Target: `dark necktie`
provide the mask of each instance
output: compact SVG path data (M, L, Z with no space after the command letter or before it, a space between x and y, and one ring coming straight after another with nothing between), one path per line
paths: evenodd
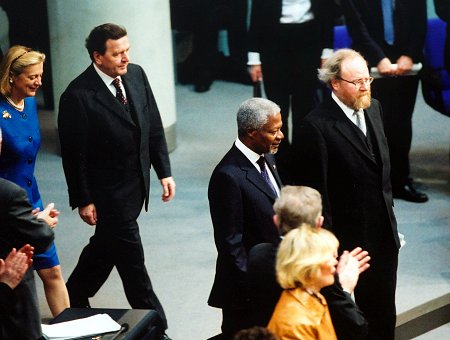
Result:
M277 192L271 180L270 179L266 166L266 162L264 157L262 156L258 159L257 163L259 166L261 170L261 174L263 178L276 195L278 196Z
M120 85L121 82L119 78L115 78L112 83L116 89L116 99L118 99L125 107L128 103L127 100L124 95L124 94Z

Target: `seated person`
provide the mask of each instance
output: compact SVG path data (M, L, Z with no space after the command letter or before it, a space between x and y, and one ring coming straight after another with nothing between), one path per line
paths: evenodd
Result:
M275 308L275 309L267 328L282 340L293 339L300 339L304 340L321 339L333 340L337 338L333 325L326 300L320 293L320 289L334 284L334 276L338 262L337 255L339 242L331 232L325 229L312 227L305 224L287 233L281 242L278 250L276 262L276 273L278 282L284 290Z
M341 255L334 284L322 291L327 301L337 336L341 339L363 339L367 334L368 328L366 319L351 297L360 273L369 267L368 261L370 260L368 253L360 248L356 248L351 252L345 252ZM255 246L249 251L247 273L246 277L251 309L251 318L256 326L267 326L277 302L283 290L277 282L275 272L275 263L278 244L263 243ZM315 189L304 186L286 186L282 188L280 196L274 204L274 221L280 230L280 234L284 235L304 223L320 228L323 222L322 211L322 202L320 193Z

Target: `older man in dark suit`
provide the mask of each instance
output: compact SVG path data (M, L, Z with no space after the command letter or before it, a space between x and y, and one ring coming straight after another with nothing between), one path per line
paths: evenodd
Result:
M394 215L390 171L389 152L383 128L381 107L378 101L371 98L370 89L371 78L366 62L359 53L349 49L336 51L328 60L320 71L319 78L332 89L332 98L327 99L308 115L302 123L298 150L299 164L306 164L303 168L298 170L296 180L300 183L316 188L322 195L325 221L324 226L332 230L340 242L340 250L353 249L358 246L368 251L371 256L371 269L361 275L355 291L356 302L366 316L369 323L369 339L393 339L396 318L395 295L399 242L396 219Z
M88 298L93 296L105 281L115 265L120 274L128 301L133 308L156 309L165 322L164 311L153 290L144 262L144 255L137 219L144 204L147 210L149 195L149 172L152 165L160 180L163 190L162 200L166 202L172 199L175 193L175 183L171 175L170 163L161 118L150 85L141 66L129 63L129 43L126 30L114 24L103 24L93 29L86 41L86 46L93 63L71 83L61 97L58 121L63 165L69 192L70 205L78 210L83 221L90 225L96 225L95 233L81 254L77 265L67 282L72 307L85 307L89 305Z
M216 167L210 179L208 194L218 256L214 283L208 302L211 306L221 308L223 313L222 334L221 339L229 339L239 330L251 326L248 303L244 287L248 251L256 244L266 242L279 242L279 233L273 221L273 203L279 194L281 183L275 165L273 156L285 135L281 132L282 122L279 106L264 98L252 98L241 104L237 113L238 137L232 147Z
M352 38L353 48L361 53L366 59L371 67L376 67L382 77L375 79L372 88L372 96L379 100L383 108L384 127L390 151L391 171L391 178L394 197L417 203L426 202L429 197L417 189L410 177L410 168L409 155L412 138L412 119L418 87L418 76L407 75L411 70L413 64L421 61L425 42L427 19L426 0L342 0L341 2L347 27Z

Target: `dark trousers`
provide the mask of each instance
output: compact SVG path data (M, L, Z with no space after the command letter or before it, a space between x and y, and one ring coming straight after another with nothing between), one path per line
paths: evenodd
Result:
M298 128L300 121L316 106L316 91L318 87L317 70L320 64L321 47L318 38L318 28L315 22L311 21L303 24L280 24L271 32L266 32L261 53L261 59L266 97L280 106L283 124L282 131L285 137L276 156L278 170L284 183L290 183L289 169L296 167L290 163L291 155L291 145L289 141L289 117L292 112L292 142L294 146L299 135Z
M127 299L133 309L153 309L158 312L167 328L167 322L163 308L154 291L144 263L144 253L139 232L139 226L135 220L118 224L111 221L107 222L98 222L95 233L90 239L90 242L86 245L81 254L77 265L67 281L67 286L72 307L85 307L88 302L88 298L94 296L106 280L115 265L121 278Z
M355 292L355 301L365 315L369 326L369 335L368 339L373 340L377 339L382 340L394 340L396 317L395 294L397 278L398 252L394 250L386 249L383 253L377 254L371 253L370 269L360 275Z
M416 100L418 85L419 80L417 76L405 76L401 77L393 77L377 79L372 83L372 96L380 101L382 107L384 126L389 148L391 167L391 179L393 191L399 190L408 182L410 175L410 169L409 154L411 146L412 136L412 117Z
M222 317L223 317L221 329L222 333L208 339L209 340L232 340L234 336L238 331L252 327L254 324L250 318L250 310L248 305L246 304L240 306L230 306L222 308Z

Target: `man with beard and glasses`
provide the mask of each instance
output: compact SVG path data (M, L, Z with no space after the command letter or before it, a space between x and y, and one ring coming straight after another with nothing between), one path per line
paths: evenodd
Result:
M274 156L284 136L281 130L282 120L279 106L269 100L261 98L253 98L243 102L238 109L237 118L238 136L233 145L214 170L209 183L208 194L210 210L214 231L214 238L218 253L215 278L208 302L210 306L222 309L223 320L222 325L222 333L213 339L231 339L237 331L253 326L250 316L250 308L245 288L248 253L253 246L260 243L279 243L279 232L273 221L273 204L280 193L281 183L274 161Z
M356 302L367 318L369 325L369 339L393 339L396 318L395 295L399 242L396 219L394 215L390 170L389 150L383 128L382 109L379 102L371 98L370 85L373 79L369 74L367 63L360 54L353 50L343 49L335 52L319 71L319 79L328 85L332 91L331 98L327 99L306 116L301 126L297 157L299 164L305 164L296 174L298 184L313 187L322 194L323 203L324 227L333 231L340 242L340 251L360 246L371 254L371 269L360 276L358 285L354 291Z

